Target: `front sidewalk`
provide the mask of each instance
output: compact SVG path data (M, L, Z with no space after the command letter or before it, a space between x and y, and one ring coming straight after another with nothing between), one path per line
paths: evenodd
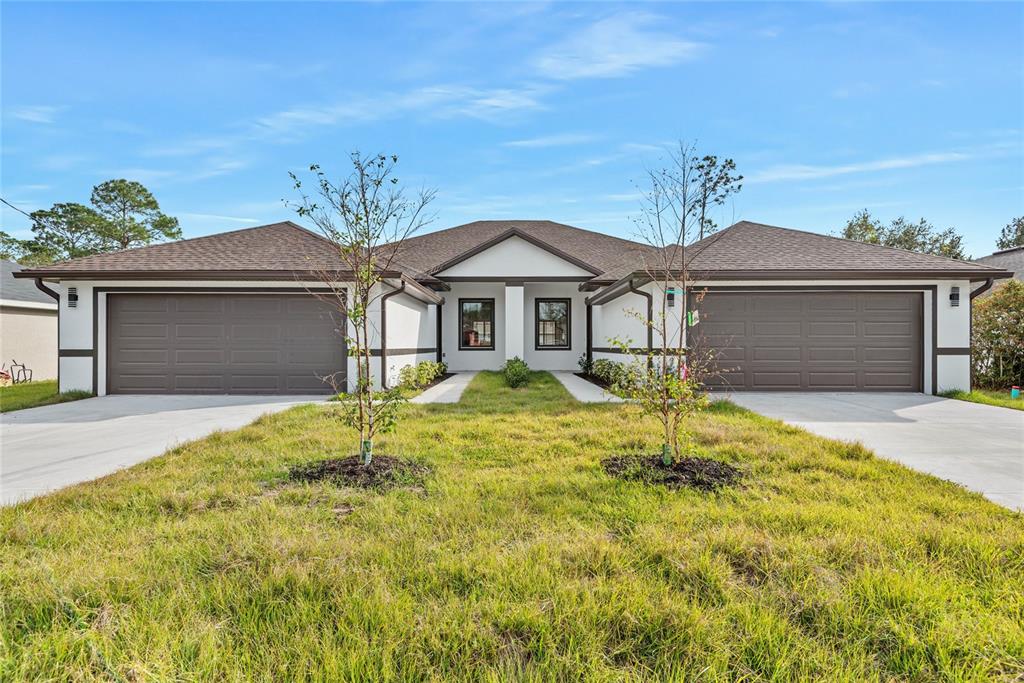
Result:
M552 371L551 373L577 401L584 403L623 403L623 399L612 394L600 387L568 371Z

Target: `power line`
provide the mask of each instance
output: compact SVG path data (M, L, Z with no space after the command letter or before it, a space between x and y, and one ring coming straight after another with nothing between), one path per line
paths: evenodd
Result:
M4 198L0 197L0 202L19 212L27 217L31 218L31 214L27 212L16 206Z

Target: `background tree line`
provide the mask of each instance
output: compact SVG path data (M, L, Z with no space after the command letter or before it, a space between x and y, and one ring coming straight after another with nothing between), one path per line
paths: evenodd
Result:
M962 246L963 236L952 227L941 230L922 217L916 223L901 216L886 224L872 216L866 208L855 214L841 231L840 236L847 239L962 260L971 259L965 253ZM1018 246L1024 246L1024 217L1017 217L1010 221L1002 230L997 242L997 249L1006 249Z
M33 238L25 240L18 239L0 230L0 257L17 261L26 265L41 265L93 254L127 249L165 240L181 239L182 235L177 218L164 214L152 193L139 182L122 179L113 179L96 185L92 190L89 206L72 202L54 204L48 209L37 210L30 214Z

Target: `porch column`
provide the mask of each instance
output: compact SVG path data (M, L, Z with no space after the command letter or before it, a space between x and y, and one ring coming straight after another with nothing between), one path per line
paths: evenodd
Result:
M524 347L524 287L522 282L507 282L505 288L505 356L506 360L516 357L525 358Z

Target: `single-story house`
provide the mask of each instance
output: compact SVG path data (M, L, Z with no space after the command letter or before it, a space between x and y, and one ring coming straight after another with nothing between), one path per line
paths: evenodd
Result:
M997 251L990 255L977 258L976 262L1001 269L1008 272L1008 276L1018 280L1024 280L1024 246L1019 246Z
M33 281L15 279L14 274L23 268L18 263L8 260L0 260L0 362L8 372L15 361L31 371L33 380L53 379L57 377L57 367L58 307L56 298L37 288Z
M644 244L549 221L505 220L476 222L413 237L395 254L374 310L370 311L375 378L394 383L401 367L428 359L444 360L452 372L497 368L516 355L538 370L575 370L580 357L624 359L611 340L627 340L638 348L661 347L644 322L664 305L672 319L670 344L685 344L685 335L698 334L721 350L721 387L742 390L934 392L970 386L970 299L1005 273L998 268L743 221L687 248L691 296L683 296L680 282L669 293L648 274L661 253ZM55 292L60 298L60 389L85 389L97 393L306 393L326 391L323 376L354 377L354 362L345 351L347 325L325 292L323 277L343 284L347 278L333 243L293 222L281 223L83 258L18 273ZM690 329L682 324L692 303L700 323Z

